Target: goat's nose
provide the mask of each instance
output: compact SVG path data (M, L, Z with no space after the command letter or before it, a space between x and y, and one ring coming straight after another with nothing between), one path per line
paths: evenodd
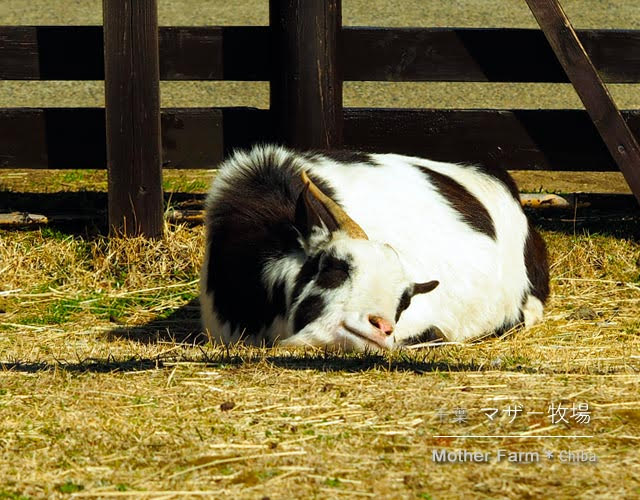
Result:
M389 335L393 332L394 328L393 324L387 320L379 316L373 315L369 315L369 322L374 326L380 330L387 335Z

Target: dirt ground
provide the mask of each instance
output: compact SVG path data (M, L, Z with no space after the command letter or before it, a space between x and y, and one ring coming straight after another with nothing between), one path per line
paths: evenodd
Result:
M508 499L639 498L640 486L640 239L620 230L620 220L591 232L578 229L571 218L557 230L543 230L551 254L552 292L543 325L470 344L445 345L383 355L215 347L198 335L198 273L203 251L203 228L168 225L163 241L107 239L90 230L80 232L51 227L0 231L0 499L55 498L269 498ZM581 107L568 85L444 84L385 84L354 82L345 84L346 106L543 107ZM429 26L535 26L523 0L422 1L342 0L346 25ZM267 24L268 0L235 2L219 0L158 0L162 25ZM268 87L261 83L221 82L163 82L163 106L268 106ZM101 24L101 0L30 0L0 0L0 24ZM102 106L104 99L101 82L0 82L0 107L49 105L53 96L59 106ZM100 171L0 171L0 191L39 192L106 190L106 176ZM629 192L620 174L513 173L523 191ZM640 29L640 4L634 1L562 0L575 26ZM165 174L165 190L204 193L213 174L209 171L176 171ZM620 108L640 108L640 85L610 86Z

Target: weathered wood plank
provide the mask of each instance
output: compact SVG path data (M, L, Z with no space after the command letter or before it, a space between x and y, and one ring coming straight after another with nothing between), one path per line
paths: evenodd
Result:
M622 117L616 105L589 58L562 8L557 0L526 0L529 6L558 58L612 156L619 167L636 198L640 203L640 147L633 134Z
M270 0L270 22L272 38L271 48L270 99L276 133L280 141L291 146L301 148L330 148L341 146L343 131L342 94L342 79L338 62L338 40L341 27L341 0L326 0L322 2L309 2L305 0Z
M514 169L612 171L618 170L585 110L457 110L348 108L344 110L345 130L345 147L371 151L413 154L444 161L474 162ZM105 168L104 110L94 108L66 109L0 108L0 168ZM213 168L234 148L246 148L257 142L266 142L274 140L269 111L249 108L183 108L162 110L163 165L169 168ZM640 110L622 112L632 130L640 133Z
M103 31L102 26L1 26L0 31L0 79L9 80L104 80Z
M348 28L343 30L344 80L403 81L466 81L489 82L568 82L567 77L541 32L529 29L419 28ZM640 31L618 30L580 30L580 35L590 55L606 81L613 83L628 83L640 81Z
M0 108L0 168L102 169L106 167L105 110L100 108ZM269 111L249 108L187 108L183 109L164 109L161 114L163 165L168 168L211 168L217 164L234 148L246 148L257 142L273 141Z
M86 108L0 108L0 168L87 168L100 169L106 167L105 118L104 109Z
M181 109L164 109L162 115L163 165L167 168L214 168L234 149L246 149L259 142L270 142L275 140L274 132L269 111L250 108L185 108Z
M109 197L109 224L111 229L119 234L136 235L158 238L163 235L162 160L160 121L159 69L157 16L157 0L103 0L105 65L106 139Z
M420 81L568 82L567 78L540 30L529 29L421 28L371 28L347 27L342 30L340 53L345 80ZM161 80L210 80L269 81L270 41L269 27L239 27L163 27L159 29L160 74ZM19 80L100 80L104 79L102 37L102 26L6 26L0 28L0 79ZM604 81L610 83L640 83L640 30L577 30L579 37Z
M567 78L550 50L544 43L544 35L527 30L518 30L442 29L399 28L391 30L376 28L357 28L343 31L345 80L404 81L408 80L429 81L560 81Z
M271 40L268 27L242 27L228 26L224 27L160 27L160 74L162 80L216 80L257 81L269 79L270 50Z
M584 111L576 110L435 110L383 109L348 109L345 116L345 147L381 152L397 152L428 157L435 160L478 163L516 170L541 170L598 171L615 170L615 164L599 138L595 128ZM640 130L640 112L630 111L624 113L633 130Z

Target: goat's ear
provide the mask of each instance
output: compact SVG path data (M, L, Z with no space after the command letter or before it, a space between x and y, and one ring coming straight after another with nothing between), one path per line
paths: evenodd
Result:
M327 228L330 233L338 229L335 219L329 213L320 201L315 197L311 195L309 185L305 183L296 203L295 220L295 226L304 238L308 238L315 226Z
M413 295L428 293L435 289L439 285L439 281L433 280L428 282L422 283L418 283L414 284L413 291Z

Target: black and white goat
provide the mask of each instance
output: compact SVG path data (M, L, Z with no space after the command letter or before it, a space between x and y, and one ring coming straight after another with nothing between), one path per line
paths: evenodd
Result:
M527 326L542 320L544 303L548 295L548 266L545 242L529 224L520 204L516 184L505 171L451 164L392 154L296 152L276 146L258 146L248 152L237 152L223 164L208 196L206 254L201 275L201 306L204 327L212 340L227 344L240 341L252 344L328 346L359 350L393 348L439 338L460 342L493 332L503 331L523 322Z

